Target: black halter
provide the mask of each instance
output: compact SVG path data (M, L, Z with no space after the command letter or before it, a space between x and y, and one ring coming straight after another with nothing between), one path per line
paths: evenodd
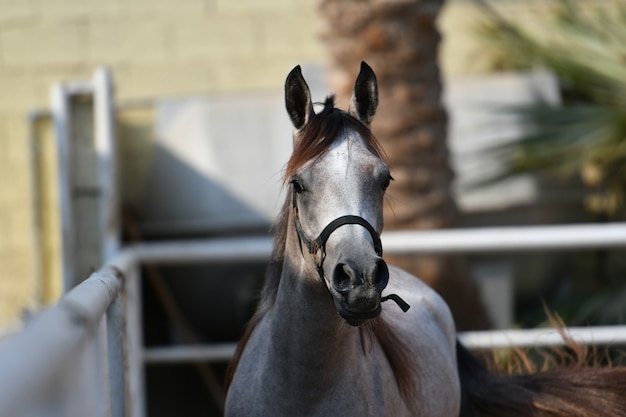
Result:
M375 250L378 256L382 257L383 254L382 243L379 235L372 225L365 219L359 216L351 215L345 215L337 218L329 223L322 231L317 238L311 239L303 229L300 221L295 190L292 194L292 204L294 211L294 222L298 237L301 252L303 252L303 244L308 250L313 257L316 269L323 285L326 286L324 277L323 264L326 253L326 243L331 234L340 227L345 225L352 224L360 225L366 228L370 234L373 240ZM403 299L396 294L391 294L381 298L381 302L391 300L395 301L405 313L411 307Z

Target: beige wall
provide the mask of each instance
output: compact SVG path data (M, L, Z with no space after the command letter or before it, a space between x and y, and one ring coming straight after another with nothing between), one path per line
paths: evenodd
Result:
M490 51L476 33L479 25L487 21L484 12L470 0L463 0L453 1L447 0L447 4L444 8L439 20L439 26L444 35L440 52L440 59L443 71L447 77L464 76L489 71L491 60ZM486 3L503 18L515 24L519 24L534 35L549 36L544 26L545 22L551 19L551 11L559 1L537 0L487 0ZM604 7L611 7L611 2L603 2ZM578 0L583 3L589 0ZM598 2L592 2L597 6Z
M49 300L59 293L59 265L53 261L59 254L58 239L53 238L58 227L57 199L54 180L55 161L48 120L37 124L40 143L45 144L41 157L44 206L43 227L46 238L42 245L48 280L43 283L37 282L36 246L34 241L31 182L33 178L29 160L27 116L31 110L48 108L50 85L59 81L89 79L97 65L107 65L113 70L119 101L150 97L252 89L273 89L282 85L285 73L296 63L320 60L323 52L315 37L316 23L314 4L309 1L293 0L78 0L0 0L0 185L0 330L18 321L20 310ZM131 129L135 119L131 112L123 133Z
M60 290L57 196L55 186L55 158L49 121L44 120L36 126L42 150L39 160L41 171L44 240L41 244L44 263L35 262L37 245L33 237L32 187L33 173L30 167L27 116L31 110L48 108L50 86L55 82L88 79L98 65L107 65L112 69L117 87L117 97L121 102L162 96L256 89L281 89L286 73L297 63L324 61L324 52L316 37L318 23L314 0L0 0L0 169L0 330L17 321L21 310L55 299ZM481 70L471 32L476 14L472 6L464 2L448 3L439 26L444 30L443 68L450 74ZM121 135L145 134L151 115L130 111L121 120ZM37 268L45 269L46 282L38 282ZM129 156L133 153L133 141L127 141Z

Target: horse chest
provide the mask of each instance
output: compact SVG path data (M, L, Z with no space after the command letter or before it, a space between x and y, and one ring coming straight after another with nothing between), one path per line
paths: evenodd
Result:
M409 415L399 395L392 372L387 366L382 351L374 347L358 361L353 360L342 363L327 362L327 367L312 368L308 365L299 364L297 360L284 358L269 341L256 340L248 345L249 350L243 357L227 398L227 416L328 416L339 415L348 417L387 416L398 416Z

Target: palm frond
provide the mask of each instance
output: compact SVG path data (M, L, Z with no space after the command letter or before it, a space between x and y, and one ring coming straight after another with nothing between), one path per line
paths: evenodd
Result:
M506 168L481 184L490 183L523 173L544 172L559 176L579 175L589 185L591 194L599 199L614 193L613 201L623 202L626 186L626 88L626 4L615 4L610 13L601 6L583 8L571 0L555 0L553 16L540 37L521 26L504 20L500 15L494 20L492 11L487 22L479 26L478 33L487 44L499 51L494 65L499 68L527 69L539 66L554 72L559 81L563 102L562 107L553 107L542 104L522 107L510 107L499 110L515 116L522 124L525 133L512 142L494 147L488 152L506 162ZM595 168L597 181L586 181L584 173L591 167Z

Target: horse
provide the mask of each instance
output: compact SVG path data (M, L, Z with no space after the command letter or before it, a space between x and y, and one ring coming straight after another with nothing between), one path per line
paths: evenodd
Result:
M626 374L623 369L599 369L547 372L517 376L493 374L458 342L450 309L438 294L418 278L385 262L380 237L383 227L383 203L387 187L393 179L384 152L369 128L378 106L377 78L370 66L362 62L347 112L336 108L330 95L316 114L309 88L298 65L288 75L285 84L285 105L293 127L293 153L286 165L284 179L287 195L275 225L274 246L259 304L239 343L227 376L226 416L395 416L451 417L500 416L626 416Z

